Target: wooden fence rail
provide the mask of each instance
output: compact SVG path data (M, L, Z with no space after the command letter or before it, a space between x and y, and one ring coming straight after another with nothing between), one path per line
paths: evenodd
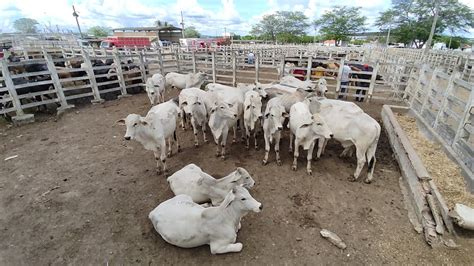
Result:
M58 104L60 111L70 108L75 101L82 98L90 98L93 103L104 102L104 95L112 93L125 97L135 88L143 86L147 78L155 73L165 74L169 72L194 73L199 71L207 73L208 82L216 82L236 86L238 82L249 83L258 82L265 83L276 82L284 75L290 74L305 80L315 81L323 76L328 81L329 97L352 99L362 96L365 101L373 99L384 100L388 99L397 100L406 95L405 88L408 84L413 73L420 69L419 61L424 55L410 49L386 49L344 48L328 48L312 46L261 46L234 45L227 47L223 46L212 49L200 49L189 51L174 47L161 49L139 49L135 47L129 47L122 50L84 49L73 47L59 47L25 50L24 61L16 63L1 62L1 71L0 84L5 84L0 90L2 108L0 114L15 112L18 118L24 117L26 109L52 103ZM22 76L15 76L12 71L15 67L32 63L46 65L47 69L39 72L26 74ZM342 66L347 65L359 67L363 64L369 64L371 71L352 70L349 85L341 85ZM453 63L462 61L458 54L446 53L443 58L430 55L426 58L440 64L443 62L454 70ZM47 90L17 94L18 89L50 85ZM59 67L60 63L64 65L69 61L75 61L81 64L80 68ZM319 64L338 65L339 69L327 68L322 71L315 68ZM251 51L255 54L255 62L249 62L247 54ZM113 62L113 65L94 65L100 60ZM24 84L16 84L25 77L29 81ZM49 77L44 80L39 80L35 77L40 75ZM286 66L285 62L295 62L294 66ZM36 97L35 101L27 100ZM40 96L47 96L39 100Z

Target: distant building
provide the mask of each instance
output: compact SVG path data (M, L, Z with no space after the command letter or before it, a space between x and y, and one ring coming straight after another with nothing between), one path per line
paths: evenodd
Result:
M161 41L169 41L175 43L179 43L179 39L182 38L182 29L177 27L171 26L162 26L160 27L133 27L119 28L113 29L113 36L122 37L148 37L151 41L155 41L159 39Z
M336 46L336 41L334 40L325 40L324 42L323 40L323 45L326 46Z
M386 37L387 33L381 32L362 32L360 33L356 33L349 36L351 39L352 40L376 40L380 38L381 37Z

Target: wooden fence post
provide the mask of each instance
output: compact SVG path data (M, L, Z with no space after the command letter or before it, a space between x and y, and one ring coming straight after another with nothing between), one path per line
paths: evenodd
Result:
M84 62L86 66L86 72L89 78L90 85L94 96L94 99L90 102L95 103L101 103L105 101L101 98L93 69L89 54L85 50L81 48L81 53L84 59Z
M233 79L232 83L235 88L237 81L236 76L237 64L236 55L233 51L232 56L232 73Z
M341 59L339 68L338 73L338 75L336 79L337 80L336 87L336 99L340 98L339 97L339 92L341 89L341 81L343 69L344 63L344 59ZM346 94L348 93L348 89L346 86Z
M196 59L195 50L192 50L192 61L193 73L196 73L197 68L196 65Z
M138 54L139 61L140 65L139 66L142 78L142 82L145 83L146 83L147 76L146 73L145 63L143 55L143 52L140 51Z
M443 93L443 97L441 101L439 110L435 117L435 120L432 126L433 126L433 129L437 129L441 115L445 112L444 111L448 106L448 97L453 88L454 84L454 75L451 75L448 81L448 84L446 89Z
M121 89L121 97L125 97L129 95L128 94L126 88L126 84L124 78L122 69L121 62L118 51L116 50L115 49L112 53L114 60L114 64L116 68L116 73L118 82Z
M179 49L176 49L175 52L176 64L177 68L177 72L180 72L181 68L180 70L180 62L179 53Z
M281 70L279 74L280 74L279 77L280 80L284 75L285 67L285 56L286 55L282 54L281 64L280 68L281 66Z
M216 83L217 78L216 75L216 66L215 57L215 53L216 52L212 51L212 58L211 56L212 62L212 73L213 83Z
M157 49L158 60L159 60L160 71L163 76L165 76L165 71L163 61L163 56L161 52L161 49Z
M16 116L12 118L14 122L34 122L34 115L32 114L25 114L21 106L21 103L19 99L12 79L11 78L7 63L5 59L0 59L1 67L2 71L2 75L12 103L14 108L15 108Z
M312 56L310 56L312 55L308 56L307 71L306 76L306 80L311 80L311 76L312 64Z
M55 88L57 97L59 98L61 106L57 109L58 114L59 114L70 108L74 108L74 105L68 105L60 80L51 56L45 51L47 50L43 50L43 54L46 60L47 65L48 69L51 74L51 79Z
M373 93L376 83L376 79L378 71L380 66L378 61L377 60L375 68L373 68L371 79L369 86L369 88L367 94L367 99L366 97L367 102L371 102L370 101L372 97Z
M255 55L255 82L259 82L259 66L260 54L257 52Z
M467 124L470 124L468 121L471 116L473 111L474 105L473 106L474 100L474 89L473 91L472 89L470 94L469 99L466 103L465 109L462 116L458 127L455 134L452 145L455 145L462 136L461 137L462 132ZM472 84L466 82L467 85ZM471 123L471 127L471 129L473 125ZM462 79L461 82L463 82Z

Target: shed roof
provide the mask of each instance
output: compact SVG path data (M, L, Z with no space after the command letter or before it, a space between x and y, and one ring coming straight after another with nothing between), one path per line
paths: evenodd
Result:
M161 31L181 31L181 28L180 28L173 26L162 26L160 27L128 27L111 29L115 32L116 31L149 31L147 32L156 31L154 32Z

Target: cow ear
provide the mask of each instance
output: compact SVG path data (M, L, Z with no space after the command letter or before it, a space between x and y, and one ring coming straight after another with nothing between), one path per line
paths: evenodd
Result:
M228 107L231 108L233 107L233 104L228 104Z
M124 126L125 124L125 119L120 119L116 121L115 124Z
M283 117L288 118L289 116L290 115L286 112L283 112L282 115Z
M187 102L185 100L184 103L183 101L181 105L187 105Z
M311 126L311 124L303 124L303 125L299 127L301 128L305 128Z
M145 126L148 125L148 122L144 120L141 120L140 123Z
M265 116L265 118L268 118L270 114L268 113L266 113Z

